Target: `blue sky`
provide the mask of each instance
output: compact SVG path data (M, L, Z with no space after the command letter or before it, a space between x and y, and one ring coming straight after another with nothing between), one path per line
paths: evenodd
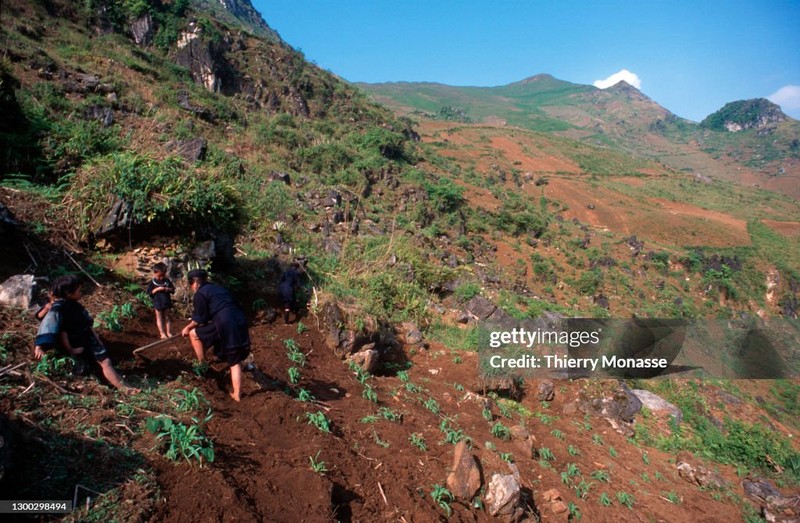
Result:
M255 6L287 43L303 51L307 59L351 82L429 81L455 85L493 86L506 84L543 72L574 83L593 84L625 69L629 83L637 83L641 91L677 115L698 121L730 101L767 96L796 118L800 118L800 0L584 0L252 0Z

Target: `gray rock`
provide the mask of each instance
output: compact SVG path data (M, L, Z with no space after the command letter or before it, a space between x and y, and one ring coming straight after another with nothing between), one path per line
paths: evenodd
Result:
M141 17L130 22L130 33L135 43L139 46L143 47L149 45L152 41L155 31L155 25L152 16L148 13Z
M692 456L685 452L679 454L676 464L679 476L688 482L704 488L719 490L726 490L731 484L718 474L708 469L701 465L696 465L692 463Z
M111 108L98 105L92 105L84 109L84 118L97 121L104 127L110 127L114 122L114 113Z
M552 401L555 395L554 386L553 382L549 380L542 380L539 384L537 388L537 401Z
M677 422L682 422L682 412L679 408L653 393L645 390L636 389L629 391L633 394L640 400L643 406L654 412L665 411L674 417Z
M192 164L204 160L206 155L208 142L205 138L198 137L196 138L181 140L174 140L170 141L165 144L167 150L180 156Z
M407 344L417 344L422 342L424 338L423 334L421 332L418 328L416 324L407 322L402 325L405 332L405 340Z
M481 488L482 482L480 464L476 456L472 455L466 442L462 441L456 445L454 455L452 468L447 480L447 488L452 493L455 498L467 501L471 501Z
M131 203L120 200L116 200L101 223L100 227L96 233L99 236L103 236L119 230L125 229L131 224L133 207Z
M35 296L36 283L32 274L27 274L23 275L13 275L0 285L0 305L7 307L26 309L30 307Z
M486 507L490 515L495 517L500 516L512 516L516 513L520 503L521 495L519 482L513 474L494 474L488 486L485 498Z
M352 355L351 359L365 371L371 374L375 373L379 369L380 363L380 355L378 351L373 349L369 349L365 350L362 350Z
M483 320L489 317L497 308L491 301L481 296L476 296L469 300L465 306L465 311L479 320Z
M761 478L747 478L742 483L743 488L746 495L752 498L763 502L772 497L782 498L783 497L782 493L775 488L769 481Z

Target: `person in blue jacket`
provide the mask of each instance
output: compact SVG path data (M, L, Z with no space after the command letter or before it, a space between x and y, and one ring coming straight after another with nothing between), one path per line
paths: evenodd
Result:
M242 363L250 352L250 339L245 315L241 308L228 290L208 281L208 274L205 270L197 269L189 272L187 276L191 289L194 293L191 321L182 331L182 336L189 337L191 344L200 363L205 362L205 350L213 346L215 355L229 365L233 390L230 395L237 402L241 400Z
M96 363L109 383L120 391L129 394L137 394L139 390L124 383L111 361L98 333L93 327L93 318L79 301L83 294L81 280L75 275L65 275L54 280L50 290L53 302L43 317L34 344L34 359L41 360L47 349L54 348L72 357L75 365L75 373L80 375L87 365Z

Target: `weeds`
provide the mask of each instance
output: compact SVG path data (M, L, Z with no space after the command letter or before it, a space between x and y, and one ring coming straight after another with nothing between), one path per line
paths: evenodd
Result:
M192 418L194 425L189 426L165 416L147 418L146 423L147 430L155 435L158 440L168 439L167 448L165 455L169 460L176 461L182 458L190 462L194 459L202 466L204 462L214 462L214 446L212 441L206 437L196 419ZM211 416L210 411L204 422L208 421Z

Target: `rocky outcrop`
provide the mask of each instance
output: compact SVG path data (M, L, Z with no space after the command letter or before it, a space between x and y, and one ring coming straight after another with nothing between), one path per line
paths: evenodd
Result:
M203 39L203 32L200 26L194 22L190 22L189 28L178 38L176 60L177 64L188 69L193 80L212 92L222 92L222 81L220 71L220 61L224 59L212 43Z
M595 394L591 394L586 390L581 390L576 400L572 403L565 405L564 410L565 414L573 413L577 411L605 419L613 429L626 437L630 437L634 435L633 422L636 414L641 410L642 404L638 397L629 390L625 384L621 383L616 389Z
M187 161L191 163L195 163L204 160L207 152L208 143L206 139L201 137L182 140L171 140L165 144L165 148L169 151L182 157Z
M760 505L762 515L767 522L774 523L800 523L800 494L792 496L785 496L767 480L760 478L747 478L741 483L746 496L755 501Z
M156 27L152 16L148 13L137 19L131 21L129 28L130 34L136 44L142 47L149 45L152 41L155 34Z
M728 482L718 474L701 465L697 464L695 458L689 453L683 452L678 455L676 462L677 471L679 476L686 481L706 489L724 490L730 487L730 483Z
M773 129L781 122L787 118L778 105L763 98L743 100L728 103L721 109L710 115L702 121L700 125L707 128L719 131L738 132L750 129L755 129L762 133Z
M651 411L656 412L665 412L672 416L676 422L682 422L682 411L676 406L653 393L645 390L634 389L630 391L632 393L641 401L642 405Z

